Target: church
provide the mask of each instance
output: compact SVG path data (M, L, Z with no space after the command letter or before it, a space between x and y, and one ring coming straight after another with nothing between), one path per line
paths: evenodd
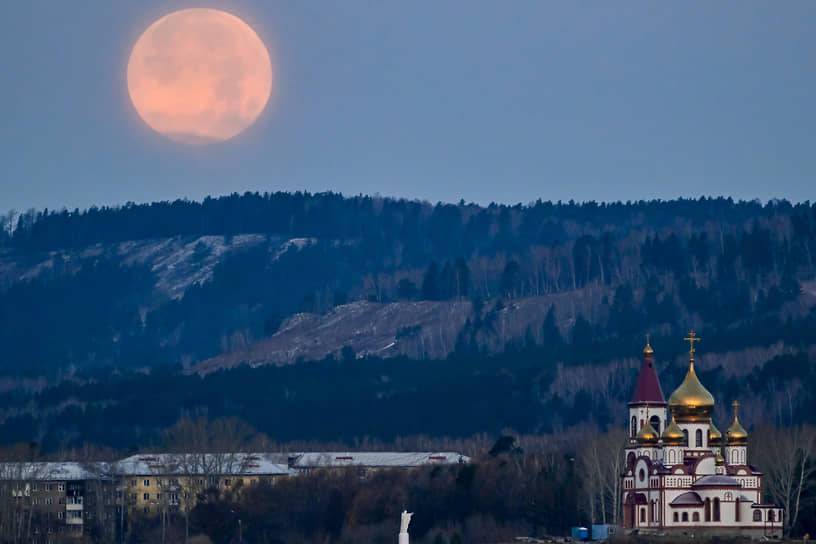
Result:
M629 406L629 438L625 450L625 463L621 477L623 524L627 531L642 534L739 535L755 538L781 536L784 512L780 507L762 502L762 474L757 467L749 464L747 448L747 433L738 419L738 402L734 402L733 420L723 436L712 419L715 403L714 397L699 381L694 368L695 343L700 339L692 330L686 340L690 343L688 371L683 381L666 402L654 365L654 352L647 339L642 365Z

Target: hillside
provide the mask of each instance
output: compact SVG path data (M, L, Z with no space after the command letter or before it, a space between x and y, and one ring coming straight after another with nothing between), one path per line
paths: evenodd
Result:
M509 426L532 431L589 421L604 426L615 419L576 408L583 402L611 414L622 401L646 332L660 343L669 378L682 374L682 337L690 327L703 334L713 386L726 397L746 397L747 413L774 412L780 420L814 403L802 382L814 367L816 206L776 201L765 204L714 199L598 204L536 202L527 206L440 204L329 194L240 194L204 200L4 216L0 240L0 370L6 395L2 419L7 438L65 440L87 435L90 416L107 419L109 428L122 427L134 410L144 412L144 437L173 422L184 411L239 415L266 430L272 422L253 414L276 405L286 413L320 413L333 401L348 406L349 394L359 399L387 399L380 416L400 419L415 402L478 403L478 395L501 404L509 394L519 404L471 423L450 411L451 419L436 417L433 425L399 428L396 432L466 433ZM361 404L359 426L346 419L327 429L322 422L278 432L291 437L320 436L322 428L346 437L386 431ZM145 380L164 393L153 400L154 418L136 400ZM256 399L236 385L234 398L227 385L239 376L260 383ZM183 387L190 393L182 397L168 393L169 387ZM433 368L421 378L404 369ZM326 388L324 373L331 374L338 389ZM117 394L93 392L109 382ZM346 371L359 381L343 386Z

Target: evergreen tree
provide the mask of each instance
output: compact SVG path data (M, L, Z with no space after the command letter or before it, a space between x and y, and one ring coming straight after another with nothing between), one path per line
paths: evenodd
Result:
M437 262L432 261L428 267L424 275L421 291L421 298L424 300L439 300L441 295L440 290L440 282Z

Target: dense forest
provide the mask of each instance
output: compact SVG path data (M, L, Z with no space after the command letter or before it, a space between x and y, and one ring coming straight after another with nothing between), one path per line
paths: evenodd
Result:
M4 377L0 426L4 442L36 440L49 449L87 440L123 448L142 445L184 414L237 415L278 439L347 440L417 434L461 436L508 427L523 432L549 432L588 421L602 428L619 422L622 404L631 390L644 335L651 332L665 389L678 382L684 371L682 335L693 327L704 337L700 376L723 405L738 397L745 403L747 422L789 423L816 413L811 381L816 353L816 271L816 206L784 202L736 202L725 198L600 204L536 202L527 206L444 204L333 194L246 193L194 202L180 201L72 211L34 211L4 215L0 235L0 372ZM357 355L348 345L317 360L282 367L236 367L201 376L189 372L197 362L270 338L286 321L301 312L323 314L358 300L385 305L397 301L468 301L468 313L448 350L435 357ZM186 245L170 268L199 278L171 296L155 264L133 252L136 246L155 251L170 239ZM506 325L507 310L521 300L530 301L537 317L515 334ZM397 337L415 334L411 328L398 331Z
M604 292L601 305L575 310L560 332L569 339L589 321L594 336L625 338L651 331L681 333L690 326L725 328L758 316L799 317L802 309L788 304L800 294L803 282L813 281L816 249L816 207L782 201L765 204L712 199L603 204L538 202L528 206L437 204L367 197L346 198L336 194L246 194L194 202L180 201L87 210L30 212L5 215L0 233L0 344L4 349L0 372L26 376L53 375L67 368L110 365L119 368L192 363L272 335L284 319L300 311L320 313L353 300L389 301L470 299L477 302L592 290ZM150 265L128 257L127 246L134 240L214 236L228 240L243 233L262 234L263 242L220 254L208 281L192 283L179 297L161 297ZM211 247L200 241L187 260L191 270L211 257ZM471 328L470 335L479 346L487 341ZM302 240L299 244L279 244L290 239Z

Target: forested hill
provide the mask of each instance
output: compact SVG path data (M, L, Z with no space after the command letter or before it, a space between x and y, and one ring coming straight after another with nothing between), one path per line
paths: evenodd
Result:
M726 198L605 204L540 202L527 206L438 204L373 197L345 198L337 194L246 194L194 201L178 201L69 212L46 211L6 215L0 238L0 343L4 351L0 371L37 375L69 367L190 364L228 351L247 348L274 334L285 319L300 312L322 314L356 300L386 303L397 301L476 301L460 311L445 332L446 345L416 356L445 357L458 341L500 348L513 338L479 324L484 303L542 296L511 329L517 340L532 326L535 339L547 310L555 302L560 334L570 339L572 327L590 325L594 337L633 337L649 331L680 334L689 326L722 328L765 314L794 317L802 308L785 308L813 278L816 253L816 207L807 204L736 202ZM424 324L396 320L394 326L406 338Z
M806 332L813 321L816 296L816 206L785 202L736 202L725 198L602 204L537 202L530 205L435 204L375 197L296 193L248 194L193 201L180 201L83 210L11 213L3 217L0 238L0 370L8 390L26 386L32 395L67 378L80 384L140 369L161 367L163 372L210 372L247 362L253 365L322 361L445 360L450 372L470 375L486 367L498 372L506 353L522 353L511 366L561 368L554 380L569 380L568 369L585 364L610 365L636 355L645 332L664 340L673 361L680 355L680 345L672 343L692 327L704 333L737 377L762 369L768 379L778 377L767 361L790 356L796 365L812 368L816 340ZM553 401L554 389L542 394L540 382L517 382L533 404ZM627 390L624 382L617 389L593 392L619 403ZM13 405L28 399L6 399L12 405L1 417L22 417ZM587 416L575 413L566 424Z

